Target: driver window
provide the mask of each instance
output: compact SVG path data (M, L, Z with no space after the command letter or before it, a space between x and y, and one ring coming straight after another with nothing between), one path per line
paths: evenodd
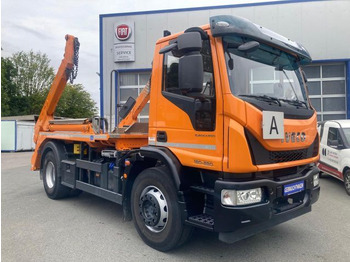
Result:
M203 83L200 90L200 88L185 90L179 89L179 60L181 56L177 50L170 51L164 54L163 73L163 96L187 113L195 130L200 131L215 131L215 118L216 110L215 91L212 60L209 40L202 40L202 48L200 52L203 62Z
M210 48L210 44L209 40L204 40L202 49L200 53L201 53L203 60L203 67L204 71L203 82L203 87L200 92L192 93L187 93L180 90L178 82L178 69L180 56L173 51L168 52L164 56L163 81L163 89L164 91L180 95L193 97L198 95L203 96L215 97L214 80L213 73L211 53Z

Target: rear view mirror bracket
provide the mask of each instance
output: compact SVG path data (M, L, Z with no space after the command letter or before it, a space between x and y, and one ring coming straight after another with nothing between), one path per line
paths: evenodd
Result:
M159 51L159 54L163 54L173 50L173 49L177 48L177 43L172 43L174 44L171 44L167 46L166 46Z

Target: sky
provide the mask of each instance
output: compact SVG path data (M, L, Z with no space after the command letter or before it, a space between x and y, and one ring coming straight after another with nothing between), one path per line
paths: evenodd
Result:
M65 44L64 35L69 34L78 37L80 42L79 65L78 77L74 82L82 84L99 106L99 15L102 14L131 12L185 8L207 6L215 6L244 3L271 2L275 0L173 0L89 0L1 0L1 45L2 49L1 56L6 57L20 51L30 51L46 53L51 61L51 65L57 70L63 57Z

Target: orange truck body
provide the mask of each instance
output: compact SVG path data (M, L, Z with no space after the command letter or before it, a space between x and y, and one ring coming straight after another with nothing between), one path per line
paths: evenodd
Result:
M308 113L307 117L284 117L283 122L284 131L282 139L263 139L263 110L250 101L235 95L230 87L229 76L225 46L229 46L224 33L214 31L215 27L211 19L211 25L206 25L191 31L185 31L162 38L156 43L150 85L146 86L127 115L112 132L107 132L99 117L96 122L86 119L75 121L58 121L53 119L53 113L68 79L65 71L73 67L74 36L67 36L65 55L35 127L34 139L36 146L32 159L32 170L40 170L48 197L57 198L56 191L65 192L63 186L73 190L83 190L123 205L125 218L130 219L133 213L136 227L140 235L147 244L157 249L165 251L175 247L184 237L179 236L176 242L169 241L166 231L173 232L175 223L171 214L154 211L148 207L150 203L156 207L167 205L173 200L178 203L181 214L181 231L186 232L194 226L217 232L222 241L231 243L310 211L311 205L318 200L319 187L316 183L318 171L314 164L319 159L318 150L317 115L305 94ZM165 49L177 41L180 49L180 36L192 34L195 38L198 31L209 44L212 64L210 85L215 87L211 105L215 106L212 128L196 129L187 111L166 96L164 86ZM169 195L166 202L155 191L162 193L163 183L145 186L139 199L135 198L139 185L151 180L150 170L161 173L163 169L168 169L166 177L178 196L175 200ZM251 187L259 187L261 190L248 193L253 195L257 192L263 196L257 204L247 203L228 206L223 202L226 194L237 193L239 189L249 190L251 182ZM150 102L148 127L138 129L137 116L148 101ZM215 28L223 25L228 28L237 20L252 26L249 21L233 17L220 16ZM273 43L264 42L262 37L260 43L287 52L296 58L306 57ZM132 201L139 201L146 211L140 211L141 218L135 218ZM271 154L275 156L275 161L265 162L256 160L260 154ZM149 213L154 220L159 221L158 212L167 217L165 223L149 222ZM294 194L286 194L288 186L302 188ZM281 141L287 139L288 134L296 135L294 143ZM55 180L50 172L50 162L56 167ZM50 178L54 181L53 189L46 187ZM50 151L54 152L55 160L47 156ZM153 186L157 189L152 192L145 190ZM306 79L302 78L301 85L304 89ZM145 199L150 195L159 200ZM112 182L111 174L115 176L116 182ZM232 192L225 191L227 186ZM156 240L159 236L165 240ZM146 225L139 225L143 220ZM246 33L244 39L250 38ZM232 35L240 35L233 31ZM177 99L179 95L171 95Z

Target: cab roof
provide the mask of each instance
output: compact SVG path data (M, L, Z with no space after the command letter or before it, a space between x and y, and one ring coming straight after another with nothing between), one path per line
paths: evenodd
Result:
M251 41L256 41L275 47L293 55L296 55L301 65L302 64L306 64L312 61L311 57L308 51L300 44L272 31L254 23L247 19L236 16L228 15L218 15L210 18L210 24L211 32L214 37L225 36L229 35L241 38L243 43Z

